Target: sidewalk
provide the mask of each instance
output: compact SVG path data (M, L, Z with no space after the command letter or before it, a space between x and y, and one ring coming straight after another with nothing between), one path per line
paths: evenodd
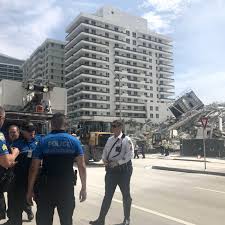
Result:
M204 174L221 176L225 176L225 161L224 159L220 159L208 158L206 160L206 171L204 168L204 160L203 158L199 159L195 157L184 157L180 156L177 154L172 154L169 156L165 157L158 154L153 154L155 155L148 155L147 158L150 159L151 163L151 168L153 169L164 170L181 172L192 173Z

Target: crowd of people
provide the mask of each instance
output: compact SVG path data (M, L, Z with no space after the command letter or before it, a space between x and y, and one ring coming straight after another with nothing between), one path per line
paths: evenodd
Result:
M20 128L15 125L11 125L6 134L0 133L0 220L8 217L8 221L4 225L23 225L22 214L24 210L27 214L28 220L31 221L34 217L32 210L33 201L35 201L37 206L36 215L36 225L53 225L54 209L57 208L61 225L73 225L73 214L75 207L74 187L76 183L76 172L73 167L76 160L81 182L81 188L79 198L80 202L84 202L87 198L86 185L86 167L84 157L84 152L79 140L66 132L66 116L60 113L55 113L51 120L51 125L52 131L44 137L36 134L36 130L33 124L28 122ZM114 135L108 139L104 149L102 158L106 169L105 182L105 194L98 219L94 221L90 221L90 224L97 225L105 225L105 219L111 204L112 199L117 185L119 186L123 196L124 220L120 225L129 225L132 200L130 193L130 182L133 169L131 160L133 157L134 148L131 139L122 132L123 125L122 122L117 120L112 123L112 131ZM3 107L0 106L0 129L2 128L6 115ZM7 193L8 207L7 211L5 202L4 193Z

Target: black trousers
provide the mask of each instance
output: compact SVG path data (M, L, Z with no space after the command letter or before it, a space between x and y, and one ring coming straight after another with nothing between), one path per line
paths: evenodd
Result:
M8 192L8 206L7 215L9 219L8 223L14 225L22 225L22 214L25 209L26 213L28 211L27 207L26 198L26 185L24 184L14 184L10 189ZM30 209L31 211L31 208Z
M2 192L0 192L0 220L5 218L6 216L6 206L5 202L4 193Z
M134 150L134 160L136 157L139 158L138 150Z
M37 225L52 225L53 223L54 209L57 208L58 213L60 220L60 224L63 225L70 225L74 224L72 218L75 207L75 203L74 188L73 184L67 184L63 182L62 183L52 182L47 182L45 185L41 183L39 194L38 192L38 197L36 200L37 205L36 222Z
M130 219L130 215L132 200L130 193L130 183L131 177L133 170L132 165L129 165L125 170L114 172L107 171L105 177L105 195L102 204L99 217L98 220L101 221L105 221L105 218L108 212L111 205L112 199L117 186L118 185L122 193L123 199L124 219Z

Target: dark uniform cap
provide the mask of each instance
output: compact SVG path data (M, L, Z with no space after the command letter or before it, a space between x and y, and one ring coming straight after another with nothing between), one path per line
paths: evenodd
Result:
M26 123L22 126L22 130L30 132L32 132L36 130L36 128L33 123L32 123L28 122L30 123Z

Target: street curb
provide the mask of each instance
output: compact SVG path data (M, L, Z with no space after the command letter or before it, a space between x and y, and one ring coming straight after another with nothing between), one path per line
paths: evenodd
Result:
M174 160L183 161L198 162L204 162L204 160L196 159L197 160L193 159L186 159L176 158L174 158L170 160ZM207 163L211 163L211 161L206 161Z
M225 173L219 172L207 171L195 170L189 169L185 169L173 167L157 166L152 166L152 169L161 170L173 171L178 172L192 173L201 174L212 175L221 176L225 176Z

